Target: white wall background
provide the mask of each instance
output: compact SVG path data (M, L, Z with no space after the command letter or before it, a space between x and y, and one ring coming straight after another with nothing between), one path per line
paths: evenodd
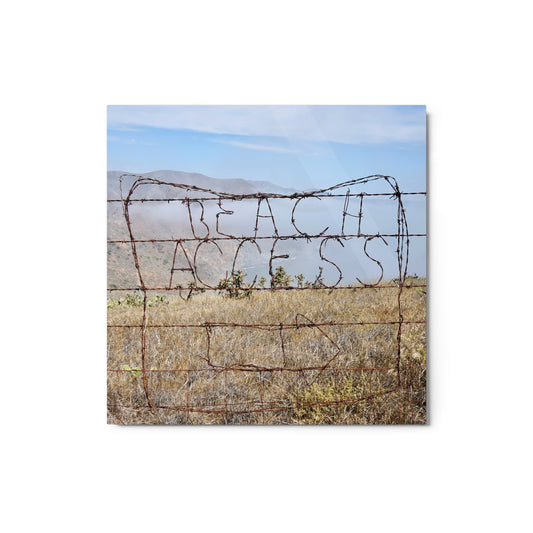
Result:
M363 2L208 2L122 1L85 4L53 0L10 4L4 8L0 34L4 54L2 92L2 177L1 240L2 364L0 382L3 421L2 476L5 531L127 531L371 531L420 532L525 531L532 525L527 505L531 498L531 316L530 245L532 84L530 63L531 35L525 2ZM165 427L108 428L105 415L105 236L106 104L262 103L427 104L429 113L430 271L430 424L426 427L213 428Z

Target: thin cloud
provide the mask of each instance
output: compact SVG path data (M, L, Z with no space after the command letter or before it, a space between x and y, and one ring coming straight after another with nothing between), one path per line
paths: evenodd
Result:
M108 111L109 128L140 127L144 126L178 130L189 130L217 134L294 139L315 142L334 142L347 144L420 143L425 142L426 128L426 115L425 106L109 106Z
M279 153L292 154L297 153L297 151L289 148L269 145L252 143L238 141L232 140L215 140L214 142L233 146L246 149L264 151L274 152Z
M124 125L120 126L111 127L110 130L120 132L138 132L142 130L139 128L128 126L122 126Z
M107 135L109 136L107 138L109 142L113 142L125 144L130 145L136 145L153 146L156 144L155 143L143 141L139 141L133 138L124 138L111 135Z

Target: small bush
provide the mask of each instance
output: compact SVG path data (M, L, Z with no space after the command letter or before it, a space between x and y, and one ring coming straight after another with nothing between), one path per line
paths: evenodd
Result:
M340 383L336 383L333 377L322 383L315 383L297 394L295 401L297 407L294 412L295 422L307 424L337 424L341 421L350 418L349 422L353 423L358 408L357 399L369 394L369 385L367 376L364 372L357 384L352 377L344 377Z
M217 288L221 293L225 293L226 296L230 298L241 298L245 296L250 296L250 286L245 286L244 279L247 275L240 270L238 270L231 275L233 276L220 279Z
M278 266L271 280L271 288L291 286L289 285L293 280L291 276L286 272L283 266Z
M139 307L144 305L144 299L142 295L136 295L128 293L125 296L117 299L107 298L107 308L113 308L118 306L127 307ZM151 306L155 304L168 304L167 296L157 294L153 297L147 299L147 306Z

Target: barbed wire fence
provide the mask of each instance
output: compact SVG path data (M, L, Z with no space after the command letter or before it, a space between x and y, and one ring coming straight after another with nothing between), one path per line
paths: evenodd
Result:
M407 196L425 196L426 192L401 192L395 177L376 175L348 181L327 188L306 192L288 194L266 193L232 194L191 185L169 182L138 175L125 174L121 178L121 199L108 199L109 204L117 203L121 206L128 237L120 239L109 239L108 244L129 246L138 280L137 286L108 288L109 293L138 291L141 296L142 315L140 323L108 324L109 330L122 329L139 331L140 337L140 365L139 369L108 367L108 375L139 375L143 397L132 404L110 400L108 408L113 415L125 409L154 412L167 411L184 414L186 423L191 413L199 413L213 416L212 421L226 423L241 415L261 416L259 423L265 423L265 414L345 406L383 401L411 403L411 397L392 397L408 385L404 375L411 365L402 364L402 342L405 326L424 325L427 321L405 318L402 296L407 288L426 289L426 284L408 277L408 263L411 237L426 238L426 233L410 233L403 199ZM293 321L275 322L267 320L263 322L208 321L184 323L154 323L150 319L150 294L156 291L175 292L186 300L195 294L207 291L230 294L232 290L249 296L258 292L297 291L322 291L332 295L334 291L394 291L396 295L396 315L393 320L316 321L310 318L306 309L296 311ZM337 366L343 349L332 331L358 326L384 326L396 328L394 364L386 366ZM337 280L324 280L320 272L312 282L295 286L277 281L272 261L290 257L276 252L276 246L282 241L317 242L320 262L329 264L336 274ZM254 330L276 335L280 356L276 364L265 364L261 362L241 362L237 356L233 361L219 361L213 351L213 338L216 331L230 329L242 334ZM186 209L192 236L173 238L136 238L131 207L137 204L159 203L179 203ZM202 353L194 355L199 364L183 368L182 361L175 360L174 368L154 368L149 365L147 339L150 331L159 330L178 332L184 330L202 331L205 348ZM364 376L368 386L347 398L305 398L299 394L283 394L278 398L265 399L265 376L298 376L300 387L308 391L325 375L334 376L340 373ZM356 278L357 283L341 283L346 277L341 267L325 255L325 248L330 241L336 241L342 246L351 239L364 239L363 254L379 268L380 276L372 283ZM341 231L336 233L328 232L329 226L317 233L306 233L298 219L297 208L301 201L309 199L338 198L343 201ZM269 288L255 278L248 284L234 283L240 271L236 270L239 255L246 244L254 245L261 254L259 242L272 241L268 262ZM173 247L172 262L168 272L168 283L150 286L142 269L138 246L146 243L167 243ZM225 241L236 244L231 270L217 285L200 277L198 254L201 247L211 244L224 256L221 246ZM365 201L370 197L385 197L394 201L396 212L396 231L387 233L362 233L362 220L365 214ZM313 331L328 348L325 360L294 364L287 350L287 334ZM223 231L220 225L220 217L234 214L222 201L256 202L255 225L251 235L237 235ZM384 281L384 269L381 261L369 253L367 245L377 239L388 245L387 239L395 239L396 276L393 283ZM222 381L220 394L196 399L190 386L199 374L212 376ZM160 401L155 376L163 374L183 376L175 396L164 402ZM293 232L282 232L271 205L271 200L286 200L292 202L290 221ZM227 377L236 373L258 376L246 397L235 397ZM372 390L373 376L379 372L393 373L393 381L388 388ZM176 197L135 197L148 187L152 190L176 190ZM354 192L350 190L372 182L387 186L384 192ZM212 203L218 208L214 231L205 218L205 206ZM267 235L259 234L260 219L268 219L273 231ZM191 280L187 288L176 282L176 275L189 275ZM135 179L126 194L122 192L123 177ZM192 206L200 209L199 226L194 226ZM346 232L349 218L356 220L357 232ZM179 266L178 256L185 260L185 266ZM189 245L195 246L193 254ZM294 380L287 380L294 387Z

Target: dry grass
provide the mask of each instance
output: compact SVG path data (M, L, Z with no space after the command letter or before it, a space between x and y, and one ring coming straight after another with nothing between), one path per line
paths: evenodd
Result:
M397 387L397 325L329 326L283 330L283 354L279 328L271 331L239 327L212 328L209 335L211 364L217 367L235 367L239 365L258 365L262 367L321 367L338 352L326 371L259 371L241 366L234 370L214 371L206 361L208 335L205 328L147 328L146 368L152 403L163 406L186 408L182 410L148 408L141 375L135 371L108 372L109 423L126 424L425 424L425 386L426 338L424 324L404 324L402 332L401 363L401 388L387 393ZM250 298L230 299L211 293L200 294L186 301L177 298L167 303L154 304L148 308L148 324L157 325L218 323L295 323L298 312L314 322L381 322L398 320L397 288L384 289L273 292L254 293ZM141 328L108 328L108 370L121 370L125 364L132 369L141 367ZM403 320L426 320L426 293L419 288L404 289L402 297ZM108 309L108 324L142 324L142 306L120 306ZM231 411L227 415L211 411ZM299 317L298 323L310 323Z

